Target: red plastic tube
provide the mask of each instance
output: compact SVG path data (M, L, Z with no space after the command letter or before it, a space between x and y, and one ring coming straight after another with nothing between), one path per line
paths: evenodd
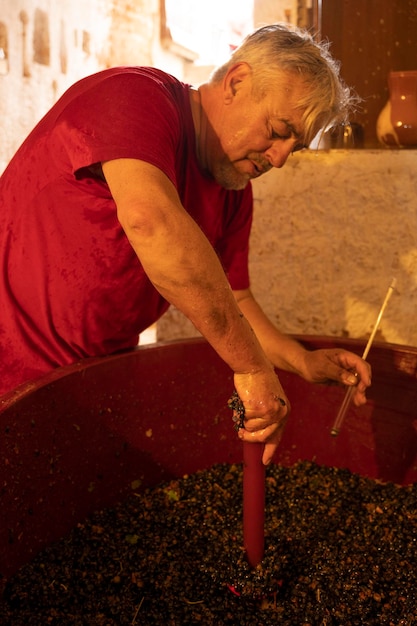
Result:
M254 568L261 562L264 555L264 531L265 509L265 467L262 462L262 457L264 449L264 443L251 443L243 442L243 539L246 556L250 566Z

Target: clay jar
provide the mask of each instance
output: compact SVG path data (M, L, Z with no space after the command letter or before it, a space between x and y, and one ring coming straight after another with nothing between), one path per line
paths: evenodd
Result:
M407 148L417 147L417 70L412 70L408 71L393 71L389 73L388 82L390 96L388 101L378 116L376 129L378 138L380 142L388 147Z

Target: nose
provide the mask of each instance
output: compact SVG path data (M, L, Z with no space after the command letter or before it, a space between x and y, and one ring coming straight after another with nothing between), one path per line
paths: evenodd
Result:
M293 142L283 142L282 140L273 142L271 146L266 150L264 154L266 158L272 166L272 167L279 168L283 167L293 150Z

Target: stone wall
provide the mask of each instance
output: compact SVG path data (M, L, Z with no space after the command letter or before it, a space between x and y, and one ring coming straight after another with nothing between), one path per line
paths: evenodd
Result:
M81 77L106 65L105 57L109 28L109 15L99 0L88 3L66 0L59 3L40 0L35 3L29 0L3 0L0 18L6 34L5 60L0 78L0 113L2 140L0 152L0 170L1 172L28 132L68 86ZM97 24L103 25L100 30L93 30Z
M0 18L0 127L2 140L0 147L0 174L28 133L67 88L80 78L106 67L125 64L152 65L155 56L171 71L182 72L182 60L167 52L161 53L159 43L159 0L137 0L133 3L128 0L59 0L2 0Z
M283 169L270 172L254 182L255 210L251 242L250 267L253 292L273 322L284 332L362 338L370 335L392 278L397 278L397 287L383 316L377 338L393 343L417 345L417 156L416 150L317 150L294 154ZM193 326L176 310L171 310L158 323L157 335L160 340L173 339L197 334Z

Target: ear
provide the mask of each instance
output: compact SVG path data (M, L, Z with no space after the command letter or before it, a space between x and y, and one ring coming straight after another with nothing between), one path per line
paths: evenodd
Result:
M240 62L230 67L223 80L224 100L226 104L230 104L233 100L238 92L243 88L251 86L251 68L247 62Z

